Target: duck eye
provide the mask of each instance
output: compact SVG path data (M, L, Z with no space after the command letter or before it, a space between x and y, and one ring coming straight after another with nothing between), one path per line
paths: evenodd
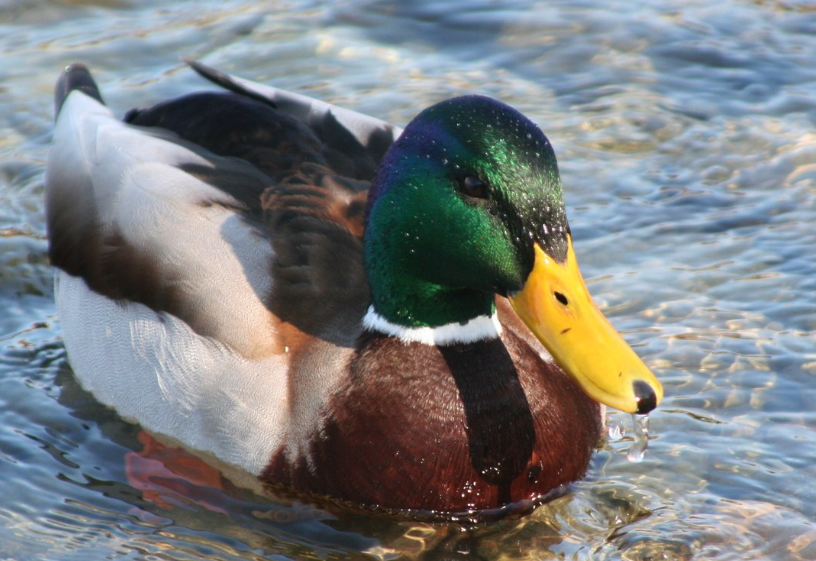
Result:
M563 293L555 291L554 295L558 302L565 306L569 305L568 304L568 299Z
M459 191L468 196L473 198L486 199L488 196L488 189L487 185L477 178L472 176L467 176L459 182Z

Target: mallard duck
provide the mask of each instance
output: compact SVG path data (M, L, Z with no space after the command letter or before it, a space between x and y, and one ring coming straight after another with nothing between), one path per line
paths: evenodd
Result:
M662 399L662 386L594 305L577 266L555 154L545 134L525 116L496 99L475 95L452 98L421 111L403 131L382 121L302 96L226 75L192 62L195 71L229 91L194 93L116 118L106 106L88 69L79 63L66 68L56 86L56 126L47 168L47 216L50 261L58 268L55 292L67 355L80 383L98 399L147 430L250 473L264 484L373 507L453 513L534 501L583 475L603 429L602 403L626 412L649 413Z

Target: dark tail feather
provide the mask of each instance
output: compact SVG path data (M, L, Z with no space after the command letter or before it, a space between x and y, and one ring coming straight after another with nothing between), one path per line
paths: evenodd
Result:
M182 60L204 78L232 92L249 97L277 109L277 104L270 98L248 89L236 82L229 76L197 61L186 59Z
M70 93L76 89L94 98L104 104L101 94L87 67L81 63L75 63L66 67L57 82L55 90L55 116L58 116L62 106Z

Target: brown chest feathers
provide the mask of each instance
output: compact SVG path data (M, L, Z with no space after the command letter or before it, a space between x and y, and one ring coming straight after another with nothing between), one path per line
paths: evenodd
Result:
M351 364L349 378L328 403L328 414L321 430L312 437L309 456L291 465L283 452L276 455L262 476L267 482L380 508L451 512L497 508L518 501L534 500L552 489L583 476L601 429L600 409L553 363L544 361L517 335L507 329L501 340L433 347L416 343L405 345L391 338L368 334Z

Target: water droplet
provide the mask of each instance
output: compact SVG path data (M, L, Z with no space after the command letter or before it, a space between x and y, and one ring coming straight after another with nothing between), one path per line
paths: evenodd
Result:
M442 161L443 165L448 165L449 162L448 159L444 158Z
M532 139L532 135L531 133L527 133L526 137L528 138L526 139Z
M619 423L617 420L609 419L607 421L607 438L611 441L617 441L621 439L625 434L625 429L622 423Z
M637 463L642 461L645 455L645 452L648 446L648 415L638 415L632 414L634 425L634 441L627 454L627 459L631 462Z

